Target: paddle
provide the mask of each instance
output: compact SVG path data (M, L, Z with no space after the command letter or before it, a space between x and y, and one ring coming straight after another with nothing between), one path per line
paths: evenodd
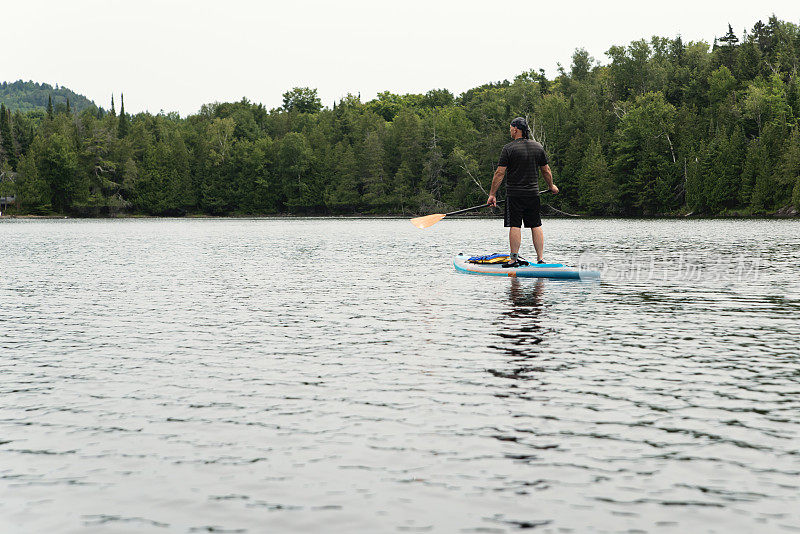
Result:
M484 204L443 214L434 214L413 218L411 219L411 223L418 228L423 229L432 226L448 215L455 215L479 209L490 206L490 204ZM503 204L504 200L497 201L497 205Z
M413 218L411 219L411 223L418 228L423 229L432 226L444 218L449 215L455 215L479 209L490 206L489 204L484 204L443 214L434 214ZM506 201L500 200L495 204L499 205ZM539 193L540 195L550 191L546 190Z

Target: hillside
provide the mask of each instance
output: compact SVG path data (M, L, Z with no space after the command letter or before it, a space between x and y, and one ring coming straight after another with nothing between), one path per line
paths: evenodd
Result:
M84 96L64 87L55 88L45 83L40 84L36 82L19 80L11 83L5 82L0 83L0 102L12 111L19 110L23 112L38 109L46 109L48 101L48 96L52 97L53 105L66 104L68 98L73 110L79 112L96 104Z

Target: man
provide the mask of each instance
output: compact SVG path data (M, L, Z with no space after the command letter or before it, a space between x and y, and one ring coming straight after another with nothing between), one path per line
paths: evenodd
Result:
M556 194L560 191L554 184L547 157L541 144L529 138L530 131L525 118L517 117L510 123L510 134L513 140L503 147L493 179L487 204L496 206L496 193L504 179L506 183L505 227L509 227L510 261L503 264L506 269L528 265L526 261L520 259L518 254L521 242L521 228L523 223L531 229L533 243L537 256L538 263L544 263L543 256L544 243L541 223L538 181L538 172L540 168L550 192Z

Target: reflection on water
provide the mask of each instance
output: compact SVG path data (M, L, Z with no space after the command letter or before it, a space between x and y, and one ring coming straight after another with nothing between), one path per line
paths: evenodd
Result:
M510 278L510 284L508 292L508 297L512 307L517 315L534 317L538 315L543 303L542 296L544 289L544 279L535 279L529 282L522 283L519 278ZM510 316L516 315L512 312Z
M549 255L570 265L590 251L623 270L634 252L663 259L679 248L702 262L709 250L723 259L747 251L761 259L758 279L627 276L588 283L459 275L448 262L454 253L499 250L506 237L497 221L447 220L423 233L402 220L255 220L1 221L3 246L0 291L0 532L513 532L523 528L549 532L795 532L800 524L800 375L798 371L797 266L800 262L800 225L792 221L546 221Z
M543 340L546 333L546 316L544 308L543 294L545 289L545 281L540 279L521 281L516 278L510 278L507 294L509 306L502 311L500 317L495 323L496 332L501 341L490 347L506 353L517 366L510 371L489 370L497 376L519 378L524 379L529 372L536 369L532 364L534 359L541 355L541 350L537 347Z

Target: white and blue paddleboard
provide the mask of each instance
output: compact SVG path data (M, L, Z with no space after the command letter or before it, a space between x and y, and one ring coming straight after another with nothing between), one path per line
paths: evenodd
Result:
M505 268L500 264L484 264L468 262L470 256L461 253L454 257L453 262L455 269L460 272L471 274L525 278L575 279L580 280L601 278L599 271L582 270L558 264L538 264L532 263L527 266L512 268Z

